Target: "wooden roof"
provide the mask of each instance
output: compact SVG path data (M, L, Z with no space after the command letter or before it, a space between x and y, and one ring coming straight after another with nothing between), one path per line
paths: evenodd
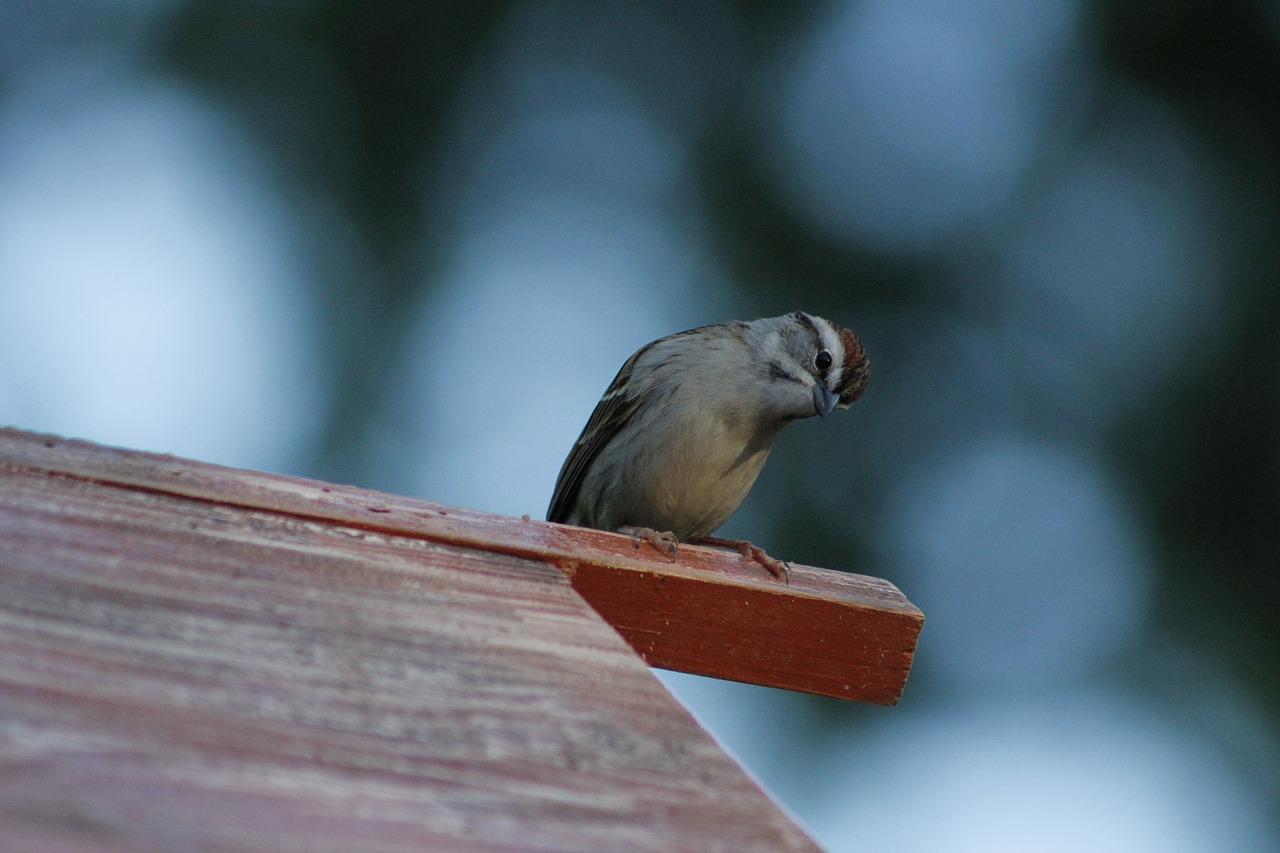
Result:
M451 849L590 850L814 850L816 846L667 692L617 632L576 592L566 573L589 586L620 576L636 588L726 589L758 609L775 601L777 582L742 570L736 555L691 547L661 572L624 537L490 515L357 489L0 429L0 848L19 850L145 850L382 851ZM811 588L830 581L797 566L789 597L817 600L854 626L844 636L863 643L856 623L915 626L896 639L871 638L889 660L898 683L866 659L842 670L825 655L819 691L892 702L902 692L920 616L890 585L865 579L835 593ZM693 657L706 658L729 647L717 639Z

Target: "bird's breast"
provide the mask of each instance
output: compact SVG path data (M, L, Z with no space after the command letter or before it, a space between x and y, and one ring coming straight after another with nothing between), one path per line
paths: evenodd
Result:
M736 510L754 483L776 439L777 430L753 428L731 419L707 417L704 412L700 417L673 424L660 435L650 434L624 475L624 494L620 495L628 520L622 523L672 531L681 541L711 534Z

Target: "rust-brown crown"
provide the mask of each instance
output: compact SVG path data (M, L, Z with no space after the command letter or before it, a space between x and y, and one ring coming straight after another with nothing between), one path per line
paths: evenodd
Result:
M869 360L857 335L844 327L837 327L844 351L844 360L840 388L834 389L839 395L839 408L846 408L861 396L869 381Z

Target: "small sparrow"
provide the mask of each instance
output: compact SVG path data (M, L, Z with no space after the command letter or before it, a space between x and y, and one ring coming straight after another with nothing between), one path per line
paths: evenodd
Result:
M855 334L825 319L797 311L783 316L705 326L664 337L645 345L627 360L603 396L561 468L546 520L631 534L638 548L641 539L674 557L679 541L738 547L744 558L753 557L779 578L786 576L786 566L751 543L709 537L738 507L753 484L782 429L791 421L816 415L825 419L835 408L848 408L863 392L869 379L869 362Z

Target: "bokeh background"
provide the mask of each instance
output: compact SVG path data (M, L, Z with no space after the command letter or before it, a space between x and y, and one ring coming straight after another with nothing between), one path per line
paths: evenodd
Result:
M725 529L791 560L888 577L927 613L915 670L898 708L868 708L748 686L661 674L698 716L831 851L1272 851L1280 841L1280 2L1000 0L453 2L274 0L2 0L0 36L0 422L223 463L320 477L511 514L542 515L563 456L620 363L650 338L703 323L808 309L856 329L874 364L869 393L846 414L789 428L749 500Z

